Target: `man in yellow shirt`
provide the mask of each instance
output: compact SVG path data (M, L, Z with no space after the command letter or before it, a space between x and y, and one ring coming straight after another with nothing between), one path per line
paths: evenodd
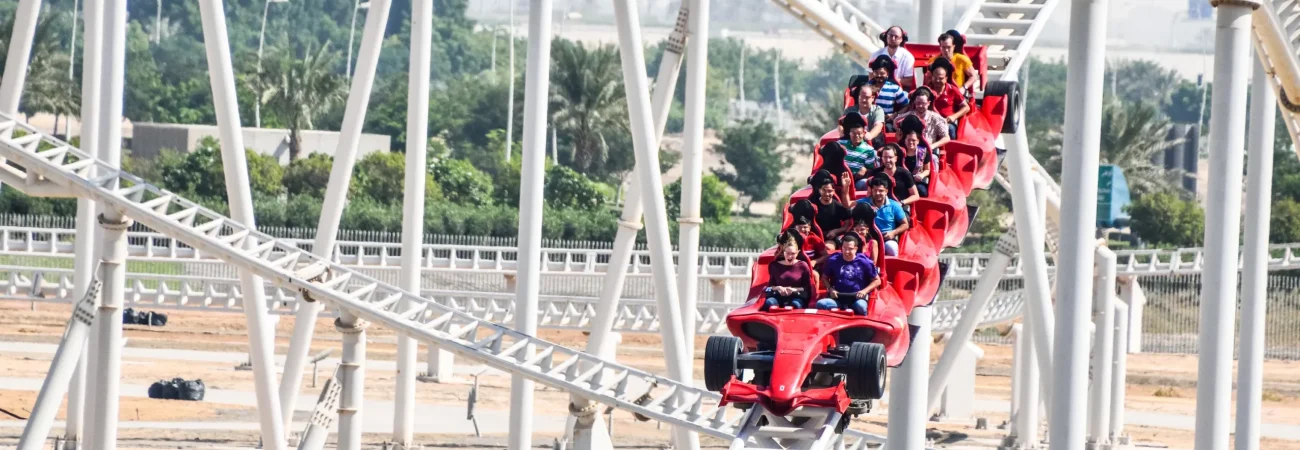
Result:
M931 59L929 63L933 64L938 58L945 58L949 60L954 68L951 76L953 83L959 86L968 94L972 94L977 76L971 60L962 52L961 48L965 43L964 37L953 29L939 36L938 41L940 49L940 54Z

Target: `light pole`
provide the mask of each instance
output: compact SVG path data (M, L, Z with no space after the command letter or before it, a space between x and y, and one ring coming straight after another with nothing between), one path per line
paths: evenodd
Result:
M355 4L352 14L348 48L347 67L347 76L349 80L351 80L353 69L352 65L353 45L355 30L355 23L358 10L365 9L369 10L370 2L361 2L358 0Z
M161 20L162 4L162 0L157 0L155 23L154 35L153 40L155 44L160 43L161 35Z
M266 0L264 7L264 12L261 24L261 28L259 34L259 42L257 56L257 67L259 74L261 73L265 32L269 10L270 3L288 3L288 0ZM257 95L254 104L255 128L261 128L260 111L260 106L262 99L262 93L259 86Z

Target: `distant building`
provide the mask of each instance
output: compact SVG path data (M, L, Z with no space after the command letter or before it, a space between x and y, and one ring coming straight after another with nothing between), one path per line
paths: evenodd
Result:
M135 123L130 146L133 157L152 158L158 156L164 147L187 153L195 150L199 141L208 136L219 138L218 126L160 123ZM242 128L242 133L245 147L259 153L276 157L283 164L289 164L288 153L289 129ZM332 131L305 130L301 132L302 146L302 158L314 152L333 155L337 148L340 133ZM391 137L386 135L370 134L362 134L359 143L359 156L379 151L389 151L391 147Z

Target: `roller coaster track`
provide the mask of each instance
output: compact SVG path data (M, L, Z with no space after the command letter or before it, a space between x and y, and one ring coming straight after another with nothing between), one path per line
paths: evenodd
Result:
M72 146L9 117L0 114L0 169L10 186L32 194L88 198L198 250L259 275L269 283L299 292L304 298L326 302L366 320L498 370L527 377L538 383L654 420L730 442L736 441L741 417L727 413L739 410L718 406L719 395L665 377L615 363L497 325L369 277L339 263L321 259L289 243L282 242L110 166ZM846 447L860 449L882 438L850 429L844 433ZM525 358L525 348L536 351Z
M128 273L124 306L134 308L243 314L244 310L238 279L225 279L193 276ZM0 266L0 299L57 303L72 303L73 273L72 269L55 269L9 266ZM422 290L421 297L484 321L506 325L514 323L514 294L440 290ZM539 296L539 328L588 331L598 301L596 297ZM625 333L658 333L659 322L656 302L648 299L622 299L613 330ZM727 313L737 307L737 303L703 302L697 305L697 335L729 335L724 319ZM998 292L994 297L981 322L982 327L998 325L1014 320L1022 304L1021 291ZM936 301L932 329L936 335L951 331L965 308L966 299ZM271 314L292 315L299 306L293 290L277 286L267 286L265 293Z
M1300 2L1293 0L1263 0L1261 7L1254 11L1252 19L1253 25L1253 41L1257 56L1263 65L1277 94L1277 98L1282 114L1282 118L1292 138L1293 143L1300 142ZM1300 146L1293 145L1293 150L1300 156Z

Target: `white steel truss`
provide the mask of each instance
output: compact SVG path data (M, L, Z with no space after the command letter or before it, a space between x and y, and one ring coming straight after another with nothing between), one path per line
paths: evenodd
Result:
M1253 42L1256 56L1263 65L1277 94L1277 101L1282 113L1282 118L1292 138L1293 144L1300 141L1300 2L1293 0L1263 0L1261 7L1253 12ZM1293 150L1300 156L1300 146L1293 145Z
M868 64L871 54L883 45L877 36L885 30L865 13L851 4L849 0L773 0L774 3L802 21L807 26L836 45L837 49L844 52L852 59L864 67Z
M13 186L21 189L34 184L56 185L79 197L91 199L201 251L262 276L270 283L296 290L307 301L325 301L356 316L504 372L521 375L539 383L677 427L733 442L736 437L739 415L728 416L729 408L718 406L719 395L677 382L669 378L610 362L482 320L369 277L343 265L319 258L297 247L248 228L238 222L114 168L72 146L4 115L0 115L0 158L6 159L4 168L23 182ZM848 429L843 435L851 448L864 448L868 442L880 442L880 437ZM258 244L244 248L251 238ZM797 442L787 447L804 447Z
M130 273L126 279L124 307L243 314L243 299L238 280L195 276ZM49 269L0 265L0 299L60 303L70 303L73 290L73 271L69 269ZM422 290L421 297L486 322L505 324L513 323L515 311L514 294L435 290ZM584 331L590 328L599 299L593 297L539 296L539 328ZM659 331L658 309L655 301L647 299L622 299L619 304L613 330L626 333L649 333ZM1023 293L1019 291L999 292L993 297L979 323L979 327L990 327L1014 320L1023 306ZM725 315L737 307L736 303L702 302L695 308L699 335L728 335ZM951 331L967 307L968 299L935 301L932 330L936 335ZM265 286L270 314L293 315L299 307L294 290L278 286Z

